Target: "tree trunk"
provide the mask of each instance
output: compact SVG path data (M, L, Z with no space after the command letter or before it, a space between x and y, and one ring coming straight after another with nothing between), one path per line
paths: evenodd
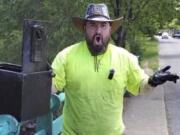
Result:
M124 48L125 48L126 42L126 32L127 32L126 28L122 25L117 31L115 34L113 34L112 38L115 44L115 45L120 46ZM115 0L114 9L114 15L117 19L118 18L122 16L121 13L120 7L121 1L122 0Z
M112 36L114 43L115 41L115 45L125 48L126 42L126 31L125 27L121 26L117 31L115 34L114 36L113 34L113 38Z

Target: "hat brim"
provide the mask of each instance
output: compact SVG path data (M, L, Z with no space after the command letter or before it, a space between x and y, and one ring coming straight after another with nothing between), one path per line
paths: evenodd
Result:
M111 29L112 33L114 32L122 25L123 17L112 20L109 20L103 17L99 17L95 18L87 19L79 17L73 17L72 19L73 23L75 26L79 31L84 33L84 26L85 22L89 20L93 21L104 22L110 22L111 24Z

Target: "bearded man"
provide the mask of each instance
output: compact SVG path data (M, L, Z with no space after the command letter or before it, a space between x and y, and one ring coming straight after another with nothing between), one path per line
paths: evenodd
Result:
M53 85L58 90L64 90L65 94L65 103L63 111L64 122L63 127L63 135L122 135L124 131L124 126L122 118L123 104L123 97L126 90L134 95L138 95L142 90L144 85L149 84L152 86L156 86L167 81L176 81L179 77L169 72L167 72L168 68L161 70L151 77L148 76L140 67L138 63L137 57L125 50L110 43L111 34L117 30L122 23L122 17L114 20L110 19L107 7L105 4L89 4L84 18L77 17L73 18L73 22L77 29L84 33L86 40L70 46L58 53L52 64L53 71L56 75L53 79Z

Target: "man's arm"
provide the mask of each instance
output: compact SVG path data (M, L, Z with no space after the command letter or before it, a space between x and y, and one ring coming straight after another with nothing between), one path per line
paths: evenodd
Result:
M149 89L152 89L150 88L155 87L164 83L168 81L173 81L175 84L179 78L179 76L168 71L170 68L170 66L167 66L157 71L151 76L147 77L149 78L144 78L141 82L140 89L140 93L144 93L144 92L146 93L148 89L149 92Z
M56 94L57 92L57 90L53 84L52 84L51 88L51 92L52 94Z

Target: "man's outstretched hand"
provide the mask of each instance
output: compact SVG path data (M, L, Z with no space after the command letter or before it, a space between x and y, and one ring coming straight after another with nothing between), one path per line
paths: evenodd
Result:
M173 74L168 71L171 67L172 66L167 66L162 69L154 73L154 75L149 78L148 84L152 86L152 87L156 87L158 85L165 83L167 81L173 81L175 84L178 78L179 80L179 76L175 74Z

